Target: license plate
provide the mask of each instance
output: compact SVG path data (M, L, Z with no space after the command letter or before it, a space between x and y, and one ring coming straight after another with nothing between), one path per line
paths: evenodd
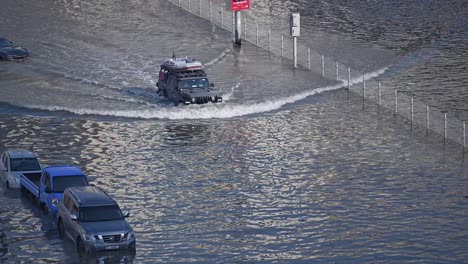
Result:
M113 245L111 246L107 246L104 248L108 250L119 249L119 246L117 245Z

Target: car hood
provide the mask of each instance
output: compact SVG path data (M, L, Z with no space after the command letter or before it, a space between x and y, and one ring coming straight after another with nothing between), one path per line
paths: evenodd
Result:
M29 54L28 50L25 49L21 47L3 47L5 48L1 48L0 51L9 55L25 55Z
M121 234L129 232L131 229L128 223L123 219L121 220L108 221L92 222L82 222L80 223L83 228L87 233L94 234Z

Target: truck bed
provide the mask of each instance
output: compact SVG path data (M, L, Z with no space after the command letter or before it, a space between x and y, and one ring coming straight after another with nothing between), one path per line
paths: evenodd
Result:
M39 195L39 188L41 173L23 173L20 177L20 185L30 191L34 196L38 197Z

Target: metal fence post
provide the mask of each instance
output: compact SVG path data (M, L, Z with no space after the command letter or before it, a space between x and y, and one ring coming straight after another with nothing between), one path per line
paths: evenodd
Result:
M414 99L412 95L411 100L411 128L413 128L414 114Z
M256 46L258 46L258 37L259 27L257 22L256 27Z
M191 9L190 11L191 7L191 0L188 0L188 10L190 13Z
M180 8L181 4L181 0L178 0L178 5Z
M396 118L398 111L398 90L395 90L395 105L394 112L395 118Z
M430 121L429 110L429 105L426 105L426 137L428 136L429 130Z
M269 53L271 49L270 48L270 35L271 33L269 28L268 30L268 51Z
M308 55L308 68L310 71L311 67L311 60L310 53L311 55L310 50L310 49L309 47L307 51Z
M378 103L379 109L380 111L381 101L381 82L378 82Z
M281 39L281 57L283 57L284 51L283 52L284 48L284 37L282 34Z
M245 16L244 21L244 40L248 41L247 40L247 19Z
M199 16L202 17L202 2L201 1L203 0L199 0Z
M348 67L348 93L349 93L351 86L351 69L352 68Z
M442 112L444 113L444 145L446 144L447 136L447 113L446 111Z
M221 28L224 28L224 11L223 10L219 11L221 12Z
M340 62L336 61L336 81L340 80L339 79L339 63Z
M212 22L212 3L213 2L209 1L209 7L210 11L209 9L210 13L210 22Z
M463 152L465 152L466 140L466 132L465 134L466 130L466 121L463 121Z
M365 75L364 73L362 77L363 81L363 93L362 95L364 100L366 93L366 82Z
M325 64L324 60L325 60L323 53L321 56L321 64L322 70L321 68L322 72L322 77L326 76L325 75L325 71L324 66L325 68Z

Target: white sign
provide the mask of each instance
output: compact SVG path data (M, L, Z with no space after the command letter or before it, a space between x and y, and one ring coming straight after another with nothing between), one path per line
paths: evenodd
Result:
M290 19L290 30L291 36L295 37L299 37L300 35L300 14L298 13L292 13Z

